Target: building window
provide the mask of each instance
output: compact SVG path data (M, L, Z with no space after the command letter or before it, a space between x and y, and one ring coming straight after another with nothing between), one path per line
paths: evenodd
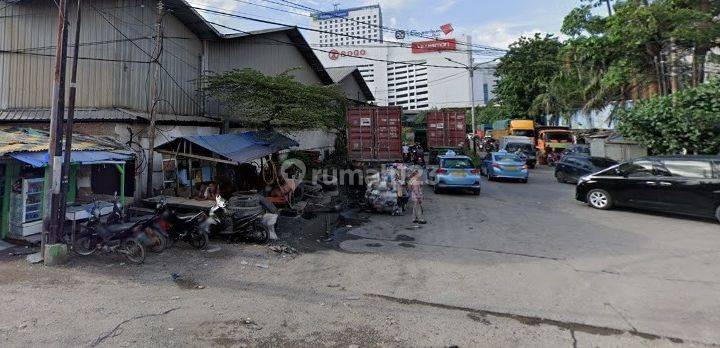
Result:
M484 83L483 86L483 96L484 104L486 104L487 105L489 101L489 87L487 83Z

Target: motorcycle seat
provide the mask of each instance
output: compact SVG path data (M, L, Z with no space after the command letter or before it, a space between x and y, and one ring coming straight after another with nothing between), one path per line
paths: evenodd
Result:
M133 227L138 223L135 222L127 222L129 223L125 223L109 225L104 226L104 229L108 231L108 232L115 233L119 232L124 231Z

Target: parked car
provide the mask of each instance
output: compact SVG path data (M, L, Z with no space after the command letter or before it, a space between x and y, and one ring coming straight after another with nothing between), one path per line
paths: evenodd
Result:
M477 170L468 156L457 155L451 156L445 155L443 156L438 156L439 167L433 171L432 176L434 183L434 192L438 194L441 190L448 189L471 189L475 195L479 195L481 190L481 179L478 168Z
M583 176L601 171L619 163L611 159L600 157L593 157L581 155L569 155L564 157L555 165L555 176L558 182L563 183L577 183L578 179Z
M561 156L562 157L568 156L571 155L580 155L589 156L591 155L590 146L589 144L574 144L569 146L569 147L562 151Z
M523 158L514 153L504 152L493 152L487 154L482 163L481 168L481 174L487 176L489 181L498 178L518 179L523 183L527 182L529 175L528 166Z
M705 217L714 217L720 221L720 156L662 156L660 157L644 157L620 164L594 174L581 177L576 187L576 199L585 202L596 209L609 209L615 206L627 206L643 209Z

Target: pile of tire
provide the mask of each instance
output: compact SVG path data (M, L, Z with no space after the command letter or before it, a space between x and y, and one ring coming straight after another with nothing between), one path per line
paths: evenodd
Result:
M234 193L228 201L228 209L234 219L242 219L246 217L251 216L263 211L263 209L259 201L259 195L255 193Z

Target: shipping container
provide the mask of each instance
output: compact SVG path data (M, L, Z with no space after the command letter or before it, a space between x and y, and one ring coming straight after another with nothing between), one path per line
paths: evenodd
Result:
M349 108L346 115L348 124L348 155L351 160L370 162L393 162L402 160L402 108L393 106L389 107L374 106L372 107L357 107Z
M429 149L442 148L464 148L467 142L466 127L466 114L465 110L442 110L440 111L432 111L427 114L427 141Z

